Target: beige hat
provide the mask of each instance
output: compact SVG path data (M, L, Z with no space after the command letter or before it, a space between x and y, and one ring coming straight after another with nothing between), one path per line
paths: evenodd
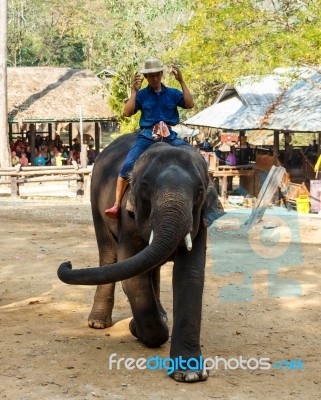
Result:
M149 57L145 62L145 68L139 71L139 73L143 74L152 73L163 71L167 68L166 66L162 66L159 59L155 57Z

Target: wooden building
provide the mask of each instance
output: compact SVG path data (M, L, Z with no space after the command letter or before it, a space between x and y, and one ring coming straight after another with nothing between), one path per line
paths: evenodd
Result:
M108 131L115 131L117 127L117 121L107 104L108 88L105 83L90 71L85 69L58 68L48 67L13 67L8 69L8 112L9 140L13 140L14 136L30 133L31 147L34 147L35 134L49 135L49 139L54 139L62 128L67 130L69 139L69 145L72 146L72 140L82 132L92 137L95 143L97 154L101 146L101 133L104 129Z
M250 134L261 131L270 132L273 138L273 144L270 155L265 154L262 159L257 159L256 168L257 175L262 171L267 172L272 165L276 166L282 164L286 166L291 180L303 181L309 188L312 181L317 179L314 169L314 162L320 154L321 138L321 69L296 69L292 68L274 70L275 74L262 77L247 77L240 79L239 83L233 86L227 84L216 99L214 104L185 121L186 125L194 127L219 130L225 132L238 133L240 152L245 148L245 143ZM301 169L294 168L286 161L287 151L299 149L292 149L291 136L297 133L314 133L316 139L316 148L314 160L310 160L301 152ZM243 180L243 186L253 195L257 195L258 186L246 184L246 175ZM280 159L280 137L283 141L285 160ZM245 175L250 173L246 171L239 171Z

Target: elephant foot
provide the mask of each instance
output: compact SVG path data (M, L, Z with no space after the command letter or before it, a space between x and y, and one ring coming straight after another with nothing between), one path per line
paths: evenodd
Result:
M129 324L129 329L131 333L134 337L138 338L138 337L136 329L136 325L134 319L135 318L132 318Z
M168 329L166 325L156 327L151 332L150 328L146 330L145 329L145 333L140 335L137 333L137 329L136 324L134 318L132 318L129 324L129 329L132 335L142 342L143 343L148 347L151 348L155 348L159 347L164 344L168 340L169 334Z
M104 329L112 326L112 321L111 317L105 317L100 314L102 313L99 313L99 314L92 311L89 316L88 319L88 325L90 328L97 329Z
M179 382L191 382L204 381L208 379L209 374L207 371L199 370L188 370L184 371L176 371L171 374L170 375L171 378Z

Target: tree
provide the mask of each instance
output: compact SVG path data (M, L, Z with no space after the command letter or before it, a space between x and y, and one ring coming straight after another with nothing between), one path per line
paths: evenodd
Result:
M117 115L121 118L123 102L130 94L134 71L141 67L144 61L148 56L155 55L161 58L167 50L180 44L172 35L177 25L190 16L189 6L192 0L95 0L94 4L88 0L50 0L46 2L39 0L9 0L9 30L8 53L9 65L44 65L78 67L85 67L97 72L109 66L117 70L118 74L112 87L111 102ZM130 123L136 124L134 117Z
M0 167L8 167L10 164L9 147L7 131L8 130L7 97L7 0L0 0Z
M140 69L143 64L144 60L150 56L156 56L162 59L164 54L171 48L178 45L178 41L172 35L177 25L190 15L189 7L191 0L121 0L119 1L107 0L107 4L111 13L112 19L112 23L109 31L104 33L105 47L103 55L107 65L113 65L117 66L117 77L112 80L111 91L110 104L121 124L121 132L128 132L138 127L138 116L136 115L128 119L124 119L122 115L124 103L130 95L134 72Z
M60 0L45 2L38 0L10 0L9 4L8 27L8 51L9 55L8 59L9 65L17 66L22 65L41 65L64 66L82 67L85 58L84 51L85 44L82 38L75 31L82 17L83 9L81 5L77 4L71 0L64 3Z
M300 1L296 0L271 0L267 1L241 0L202 0L195 3L193 18L187 23L181 25L175 34L182 38L181 46L171 51L168 56L179 59L185 67L188 79L193 82L192 90L198 93L198 107L202 108L212 102L223 83L233 83L240 77L246 75L259 75L273 72L275 67L286 66L314 66L319 64L321 52L320 22L321 12L321 0Z

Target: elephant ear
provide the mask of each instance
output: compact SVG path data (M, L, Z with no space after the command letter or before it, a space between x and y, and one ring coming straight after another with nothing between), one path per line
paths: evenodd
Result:
M136 209L136 198L134 194L134 191L131 184L128 187L128 191L126 205L126 210L132 215L130 216L134 216Z
M212 181L210 181L207 191L207 196L205 204L205 208L203 212L203 222L206 227L207 227L211 226L214 221L226 214L223 207L221 202L215 189Z

